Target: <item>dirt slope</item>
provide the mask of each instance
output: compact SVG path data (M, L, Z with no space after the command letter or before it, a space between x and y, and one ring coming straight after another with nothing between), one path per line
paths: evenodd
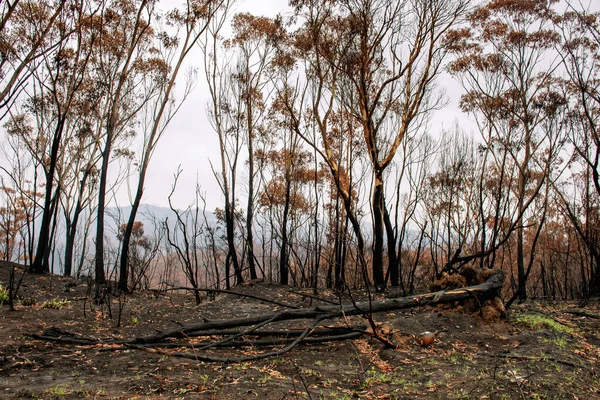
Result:
M100 338L146 336L190 322L260 314L277 310L279 306L223 293L196 306L191 295L142 293L112 298L109 304L95 305L89 301L90 289L87 282L53 276L30 275L17 270L17 278L23 277L15 312L5 305L0 308L0 398L89 399L175 398L188 399L296 399L387 399L519 399L523 398L574 399L600 399L600 323L598 302L575 314L573 304L529 303L513 308L506 321L485 322L476 316L429 308L374 316L377 322L387 322L392 329L390 335L399 347L395 349L385 348L380 342L368 337L340 342L300 346L283 356L260 361L226 365L205 363L129 349L114 350L108 346L79 346L53 343L31 339L27 334L40 334L52 327L82 335ZM239 287L235 290L301 306L316 306L319 301L290 292L289 288L265 284ZM422 331L436 332L436 342L428 347L419 346L416 339ZM0 286L8 286L10 264L0 263ZM228 354L254 354L258 348L218 349ZM356 318L348 322L354 325L367 324L364 320ZM319 295L335 300L333 293L325 291ZM121 326L116 327L120 308Z

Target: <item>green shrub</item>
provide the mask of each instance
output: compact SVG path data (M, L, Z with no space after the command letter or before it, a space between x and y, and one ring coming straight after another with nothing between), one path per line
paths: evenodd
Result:
M516 313L514 316L514 320L518 323L525 325L532 329L550 329L560 333L565 333L574 334L574 329L566 325L560 323L549 317L539 314L528 314Z
M42 308L53 309L60 309L63 307L71 305L71 301L66 299L62 300L58 299L52 299L54 300L49 300L45 301L42 305Z
M0 306L9 302L9 293L1 284L0 287Z

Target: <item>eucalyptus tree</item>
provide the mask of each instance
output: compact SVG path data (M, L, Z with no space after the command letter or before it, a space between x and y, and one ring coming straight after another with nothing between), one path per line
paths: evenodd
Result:
M144 62L143 72L146 80L146 86L153 93L143 107L138 118L141 123L143 131L143 144L140 159L137 165L138 171L138 183L128 220L122 232L122 247L120 257L119 282L119 289L126 291L128 287L129 246L135 224L136 215L143 197L144 185L151 158L168 125L191 91L195 83L195 77L192 69L188 73L184 88L180 94L182 100L175 102L174 96L175 85L180 75L184 62L195 47L207 28L213 16L223 2L216 0L187 0L182 10L173 10L166 15L166 25L173 28L171 32L165 31L157 32L151 52L152 56L148 57Z
M255 161L255 151L257 136L269 134L265 130L265 122L270 94L273 90L271 86L270 71L280 42L285 39L286 34L281 18L274 19L254 16L245 12L234 16L232 22L233 34L232 39L227 42L227 47L234 51L236 66L231 78L235 84L234 89L235 101L239 102L242 107L236 108L242 114L240 120L244 130L248 161L248 172L246 215L245 223L247 259L250 278L254 280L257 276L256 257L254 251L254 245L253 225L255 204L260 183L255 177L261 172L256 170L258 165Z
M55 44L52 51L45 52L29 64L31 80L23 90L21 97L23 108L10 110L9 134L17 136L36 161L37 166L43 173L44 197L41 209L42 214L35 256L29 269L33 272L43 273L50 270L48 260L55 216L61 191L59 174L69 161L65 144L68 138L80 130L86 113L86 109L82 105L85 101L84 87L86 83L87 72L95 47L95 31L88 26L96 11L95 6L84 0L73 2L55 18L55 25L45 33L47 40Z
M589 254L590 262L589 272L583 275L586 297L600 294L600 247L598 238L600 238L598 207L600 203L600 49L600 13L582 8L580 3L568 2L568 7L557 23L563 38L562 42L557 46L562 56L562 63L566 71L565 83L570 100L567 135L572 154L568 161L571 173L569 180L571 184L558 189L561 206L564 213L571 222Z
M15 100L27 85L33 71L32 64L56 50L57 46L68 36L68 30L74 28L67 23L63 27L65 31L63 35L55 35L56 27L59 17L64 14L65 5L76 8L81 8L84 2L76 0L7 0L0 3L0 119L2 119Z
M304 1L293 2L303 19L299 43L310 66L308 76L314 83L316 93L313 113L322 132L323 153L335 177L337 168L334 164L326 145L326 129L331 112L327 106L336 103L347 111L360 126L373 177L372 196L373 246L372 275L377 291L385 288L384 259L386 199L385 192L385 171L393 161L404 137L416 131L429 113L441 105L443 99L433 91L435 79L441 72L447 49L444 34L459 21L466 10L468 2L460 0L409 1L375 0L348 0L335 3ZM395 238L390 237L387 242L395 247ZM355 233L361 227L353 221ZM326 93L330 94L329 101L322 96Z
M220 168L216 169L210 164L224 198L224 209L218 213L225 226L226 237L228 250L225 265L225 277L226 287L230 288L230 274L232 266L235 277L236 284L243 283L242 262L236 248L236 229L238 212L236 210L236 195L238 172L238 167L241 162L241 154L243 146L243 139L242 135L243 123L242 103L234 101L236 84L231 78L233 72L229 64L230 58L223 54L221 33L229 15L231 2L225 1L221 10L210 22L204 38L199 44L204 56L203 60L206 80L209 88L210 100L207 109L210 122L217 135L219 146Z
M516 205L510 209L510 224L516 231L516 257L518 280L517 297L521 302L527 298L526 284L527 276L525 249L525 225L529 224L527 210L538 197L547 181L559 151L561 125L551 125L560 121L559 115L566 102L561 88L556 86L556 70L559 64L559 60L553 50L560 38L552 23L555 14L552 9L553 0L502 1L492 0L481 5L470 14L468 27L452 32L448 39L457 55L451 66L451 71L460 78L466 90L461 101L462 110L477 116L488 148L497 151L497 157L503 169L500 173L506 179L515 179L514 185L507 186Z
M153 97L155 93L142 90L148 65L145 61L147 53L151 46L154 33L151 23L155 15L154 2L150 0L126 0L110 2L101 8L98 22L100 30L97 56L94 60L95 83L101 90L103 100L101 120L102 135L98 139L101 143L101 157L99 169L94 269L96 282L101 284L106 282L105 265L105 248L104 244L105 216L109 166L117 140L126 135L135 135L132 127L141 108Z
M389 267L387 271L386 278L392 286L400 286L405 294L415 287L409 283L414 281L415 270L421 254L420 250L423 236L427 228L427 222L419 220L428 192L427 182L430 177L433 162L442 145L429 134L415 136L409 135L404 138L399 149L400 160L392 175L396 182L393 206L384 215L384 219L388 241L388 257ZM405 260L404 254L409 254L414 247L418 248L413 260ZM413 237L412 233L415 226L421 233L419 238ZM395 225L392 221L396 221Z

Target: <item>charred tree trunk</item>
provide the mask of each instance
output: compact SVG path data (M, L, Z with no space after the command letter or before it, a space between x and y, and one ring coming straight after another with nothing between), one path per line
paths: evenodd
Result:
M54 209L53 204L55 200L54 195L54 177L58 161L58 155L60 148L66 115L61 115L57 123L54 133L48 167L45 171L45 192L42 218L35 257L30 267L30 272L35 273L45 273L50 271L48 260L52 218Z
M66 226L65 262L63 276L71 276L72 274L73 257L75 240L77 231L77 226L80 214L82 209L80 200L78 200L74 214L72 219L67 217Z
M289 279L289 270L288 239L288 232L287 228L290 209L291 183L289 176L286 176L286 188L285 201L283 213L282 226L280 257L279 274L280 272L280 284L284 285L288 285Z
M383 175L383 171L379 169L376 169L374 179L373 204L372 202L373 212L373 261L372 268L374 285L377 292L382 292L385 288L385 282L383 264L384 230L384 196Z
M107 132L106 141L102 154L102 161L99 179L98 199L98 203L96 223L95 265L95 282L98 284L102 284L106 283L106 279L104 267L104 238L106 191L108 175L108 166L110 159L110 155L112 148L113 135L110 128L108 128L109 132Z
M90 169L88 166L80 182L77 202L75 208L72 219L68 216L67 217L65 256L65 261L64 276L71 276L72 272L73 258L76 235L78 227L79 218L84 208L83 203L83 199L85 188L90 173Z
M398 287L400 284L400 267L396 250L396 245L397 239L394 230L387 208L384 202L384 220L388 245L388 271L387 273L389 277L391 287Z

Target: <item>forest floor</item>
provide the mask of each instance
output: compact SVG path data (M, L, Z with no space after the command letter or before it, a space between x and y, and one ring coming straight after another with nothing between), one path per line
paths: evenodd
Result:
M370 399L600 399L600 307L597 301L581 310L574 304L532 301L512 307L506 320L486 322L477 316L430 307L374 315L374 321L391 324L399 347L392 350L371 337L329 343L298 346L285 354L264 360L230 364L201 362L131 349L116 349L109 346L63 344L32 339L31 334L40 334L52 327L78 334L100 338L149 336L159 331L176 329L179 325L197 321L256 315L276 311L280 306L229 294L219 294L197 306L190 294L174 293L159 296L148 291L111 300L111 319L107 305L95 306L89 300L90 289L86 281L50 275L31 275L18 270L17 279L23 276L15 312L3 305L0 310L0 398L71 399L160 399ZM239 291L303 307L312 307L325 303L294 293L287 287L258 283L234 288ZM431 346L421 347L416 339L422 331L437 332L436 341ZM253 348L229 348L213 354L250 355L259 351ZM9 282L9 264L0 263L0 285L6 288ZM365 319L353 316L352 323L366 325ZM335 300L334 293L323 291L318 295ZM121 327L116 326L121 304ZM326 321L331 326L349 321Z

